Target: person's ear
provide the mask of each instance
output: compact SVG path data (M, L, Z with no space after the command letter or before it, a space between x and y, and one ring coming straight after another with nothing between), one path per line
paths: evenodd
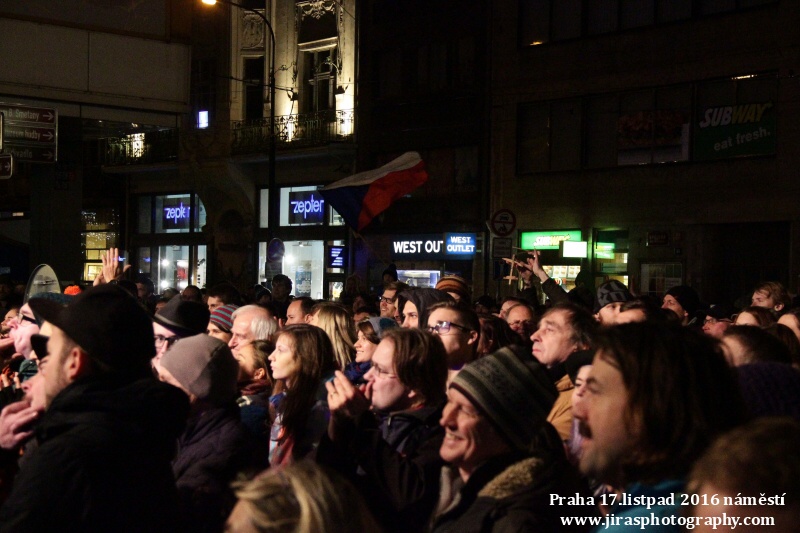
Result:
M479 338L479 334L478 332L473 330L469 332L469 338L467 342L468 345L474 344L478 342Z
M265 379L266 377L266 370L263 368L258 368L254 373L254 379L260 380L261 379Z
M74 381L79 378L86 375L90 372L93 363L88 354L88 353L78 346L71 348L67 354L64 363L65 373L70 382Z

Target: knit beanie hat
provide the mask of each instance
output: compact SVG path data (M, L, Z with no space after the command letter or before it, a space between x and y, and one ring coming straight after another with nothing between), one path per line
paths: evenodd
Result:
M177 335L183 337L191 336L206 332L210 315L207 306L198 302L182 300L180 295L176 295L152 318L155 322L168 329Z
M370 317L366 320L368 320L372 326L376 336L380 339L382 338L384 332L387 330L399 327L397 323L392 319L387 318L383 317Z
M689 317L693 316L697 310L700 304L700 299L698 293L690 287L686 285L679 285L669 289L665 295L669 295L676 299L684 310L688 313Z
M231 332L233 324L232 313L239 307L233 304L229 304L218 307L212 312L211 311L209 322L213 323L220 329L225 332Z
M633 297L626 286L618 280L611 280L600 285L597 290L594 311L595 313L599 312L602 308L611 303L616 302L626 302L632 300Z
M180 384L200 400L204 400L215 405L223 405L234 400L237 396L238 363L225 343L204 333L177 340L161 359L160 365L170 372Z
M444 276L436 283L435 289L449 293L455 293L459 295L462 301L471 302L471 292L466 280L458 276L452 275Z
M530 358L523 359L507 346L492 354L467 364L454 378L450 385L466 396L480 412L484 414L502 437L518 450L526 450L546 420L558 395L557 391L544 367Z

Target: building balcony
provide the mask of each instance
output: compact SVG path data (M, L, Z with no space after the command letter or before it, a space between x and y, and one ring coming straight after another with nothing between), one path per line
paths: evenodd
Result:
M165 163L177 162L179 154L179 129L168 129L142 133L136 133L123 136L97 139L96 144L96 154L97 160L101 165L110 167L134 165L151 165Z
M329 110L310 113L276 116L274 130L277 149L301 148L325 145L336 142L353 142L355 135L355 114L353 109L345 110ZM231 131L232 139L231 154L237 155L268 151L270 139L270 118L256 120L238 121L232 123Z

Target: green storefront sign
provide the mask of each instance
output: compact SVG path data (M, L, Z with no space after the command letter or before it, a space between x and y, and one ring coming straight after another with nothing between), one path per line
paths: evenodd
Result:
M526 232L522 232L520 236L521 248L525 250L557 250L559 247L559 242L564 240L573 241L581 241L581 230L567 230L565 231Z
M709 107L702 110L698 121L695 126L694 145L694 160L713 160L741 156L774 154L776 147L776 120L773 102L764 102L726 106Z

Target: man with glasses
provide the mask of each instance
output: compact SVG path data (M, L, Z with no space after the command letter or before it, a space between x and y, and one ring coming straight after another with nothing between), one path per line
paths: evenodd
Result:
M462 367L476 358L480 331L480 324L477 314L470 308L465 305L454 302L440 302L430 307L427 321L428 331L439 336L445 348L447 354L448 374L448 384Z
M402 282L394 281L394 282L387 283L379 300L380 313L380 317L394 319L397 314L397 295L401 292L406 290L410 287Z
M337 371L334 379L326 384L331 415L327 434L320 442L316 455L316 461L335 469L346 476L358 488L385 532L411 532L424 530L438 495L438 477L443 463L438 452L445 432L438 424L444 402L447 372L444 349L438 336L416 329L386 329L372 359L372 368L364 375L368 383L362 390L353 386L343 373Z
M714 305L705 312L705 318L702 329L703 333L716 339L720 340L729 327L734 324L732 318L734 310L728 306L724 305Z
M180 390L154 379L150 366L155 350L151 338L151 320L134 298L118 286L104 284L84 291L66 307L45 298L32 299L29 303L35 314L52 326L44 348L36 348L41 360L44 408L36 429L38 448L26 456L9 497L0 510L0 532L55 531L179 531L177 493L170 463L175 451L175 443L185 424L189 408L187 397Z
M157 369L160 359L170 346L178 339L195 335L206 332L209 323L210 313L207 306L201 303L184 300L179 295L172 298L153 318L153 331L156 353L153 359L153 367Z

